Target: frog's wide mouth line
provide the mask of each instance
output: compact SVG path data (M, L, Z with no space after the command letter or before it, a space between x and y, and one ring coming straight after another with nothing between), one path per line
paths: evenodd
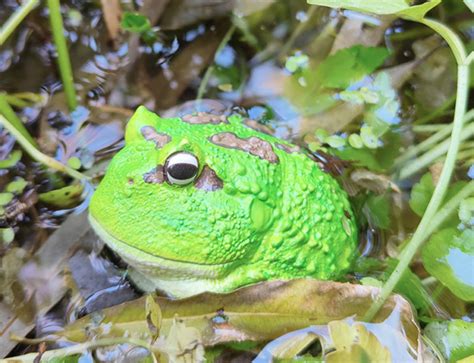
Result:
M129 245L111 234L89 213L89 221L95 232L109 247L117 253L130 265L140 270L145 270L151 273L155 270L160 270L158 272L167 272L182 275L198 275L202 277L210 277L215 278L223 275L226 270L233 265L237 261L233 261L217 264L207 264L181 260L177 260L150 254L136 247Z

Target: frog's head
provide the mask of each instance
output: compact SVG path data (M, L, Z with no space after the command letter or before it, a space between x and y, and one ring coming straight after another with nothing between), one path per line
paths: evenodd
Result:
M258 248L264 233L270 228L275 217L274 213L276 192L279 188L278 158L263 134L261 138L255 136L256 132L243 125L240 116L234 115L229 117L206 114L189 115L182 118L162 118L140 106L128 123L125 135L125 147L112 159L105 176L92 198L90 206L90 219L94 228L110 247L115 250L130 264L138 263L175 275L181 273L197 276L216 277L221 276L253 255Z

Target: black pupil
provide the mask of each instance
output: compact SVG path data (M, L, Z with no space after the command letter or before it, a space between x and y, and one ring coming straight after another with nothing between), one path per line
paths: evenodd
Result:
M178 164L169 165L167 169L168 174L175 179L180 180L186 180L194 177L197 173L198 169L195 165L186 163L176 163Z

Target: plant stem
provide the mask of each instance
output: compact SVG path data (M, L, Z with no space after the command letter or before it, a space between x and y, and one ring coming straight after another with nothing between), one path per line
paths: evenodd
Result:
M65 37L64 34L64 30L62 18L60 10L60 4L59 0L48 0L47 2L50 14L50 22L54 41L57 48L59 69L68 105L70 111L73 111L77 106L77 102L70 60Z
M279 52L277 58L281 58L287 56L287 54L293 45L295 41L301 33L308 25L311 18L314 14L320 8L316 6L309 6L309 7L306 14L306 20L302 22L299 23Z
M448 139L437 145L427 152L406 166L401 168L398 178L399 180L405 179L415 174L422 169L426 167L439 157L444 155L449 148L450 144L450 140ZM459 141L462 141L474 135L474 123L470 123L467 127L465 127Z
M0 46L2 45L24 19L38 4L40 0L28 0L23 4L9 17L5 23L0 29Z
M458 64L457 95L451 140L445 161L436 187L425 212L412 238L401 253L399 262L395 269L383 287L379 295L365 314L364 321L371 321L396 286L422 244L429 236L432 231L438 226L433 219L443 200L447 190L455 165L457 154L461 139L461 133L463 126L464 116L466 111L469 88L469 65L465 63L466 57L464 46L457 36L447 27L439 23L424 18L423 23L433 28L444 37L452 49Z
M209 80L214 70L214 65L210 65L206 71L204 75L200 85L198 89L196 100L198 101L202 100L203 97L207 87ZM231 26L227 32L222 39L217 49L215 54L218 55L226 45L229 41L233 34L235 30L235 25L231 25Z
M28 139L18 130L4 117L0 115L0 125L2 125L15 137L17 141L30 156L35 160L51 168L55 169L59 171L67 174L72 177L76 179L83 180L87 180L90 178L85 175L61 163L55 159L39 151L34 145L30 143Z
M441 106L431 113L414 121L414 124L419 125L424 124L438 117L440 117L449 112L451 108L454 104L456 99L455 95L445 101Z
M20 133L34 146L36 147L37 145L36 141L33 139L29 133L20 119L11 107L7 100L5 93L0 93L0 112L18 131Z
M418 125L420 126L415 125L411 127L412 131L415 133L430 133L437 132L444 129L449 128L450 132L452 128L452 124L451 123L449 124L438 124Z

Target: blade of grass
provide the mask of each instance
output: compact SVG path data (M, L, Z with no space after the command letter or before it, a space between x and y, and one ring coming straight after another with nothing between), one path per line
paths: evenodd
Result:
M214 66L213 64L208 67L208 68L205 73L202 80L197 93L196 101L201 101L203 97L207 87L210 78L214 70ZM222 39L221 42L218 47L215 54L217 56L227 44L232 36L235 30L235 25L232 25L226 33Z
M11 107L7 100L6 93L0 93L0 112L16 129L26 139L34 146L37 147L36 141L32 138L20 119Z
M449 149L450 141L451 140L447 139L433 147L428 151L416 159L405 166L396 165L400 167L400 171L397 179L401 180L406 179L414 175L421 170L427 167L440 157L444 156ZM474 123L472 123L463 129L463 132L459 141L463 141L473 136L474 134Z
M40 0L28 0L17 9L7 20L0 30L0 47L4 43L13 32L24 19L38 4Z
M50 14L50 23L54 41L58 55L58 63L61 77L68 105L70 111L73 111L77 106L77 102L70 59L64 34L64 30L62 18L60 10L60 4L59 0L48 0L47 2Z
M51 168L67 174L72 177L76 179L83 180L87 180L90 178L85 175L61 163L55 159L45 154L40 151L11 123L4 117L0 115L0 125L2 125L15 137L17 141L28 154L35 160Z

